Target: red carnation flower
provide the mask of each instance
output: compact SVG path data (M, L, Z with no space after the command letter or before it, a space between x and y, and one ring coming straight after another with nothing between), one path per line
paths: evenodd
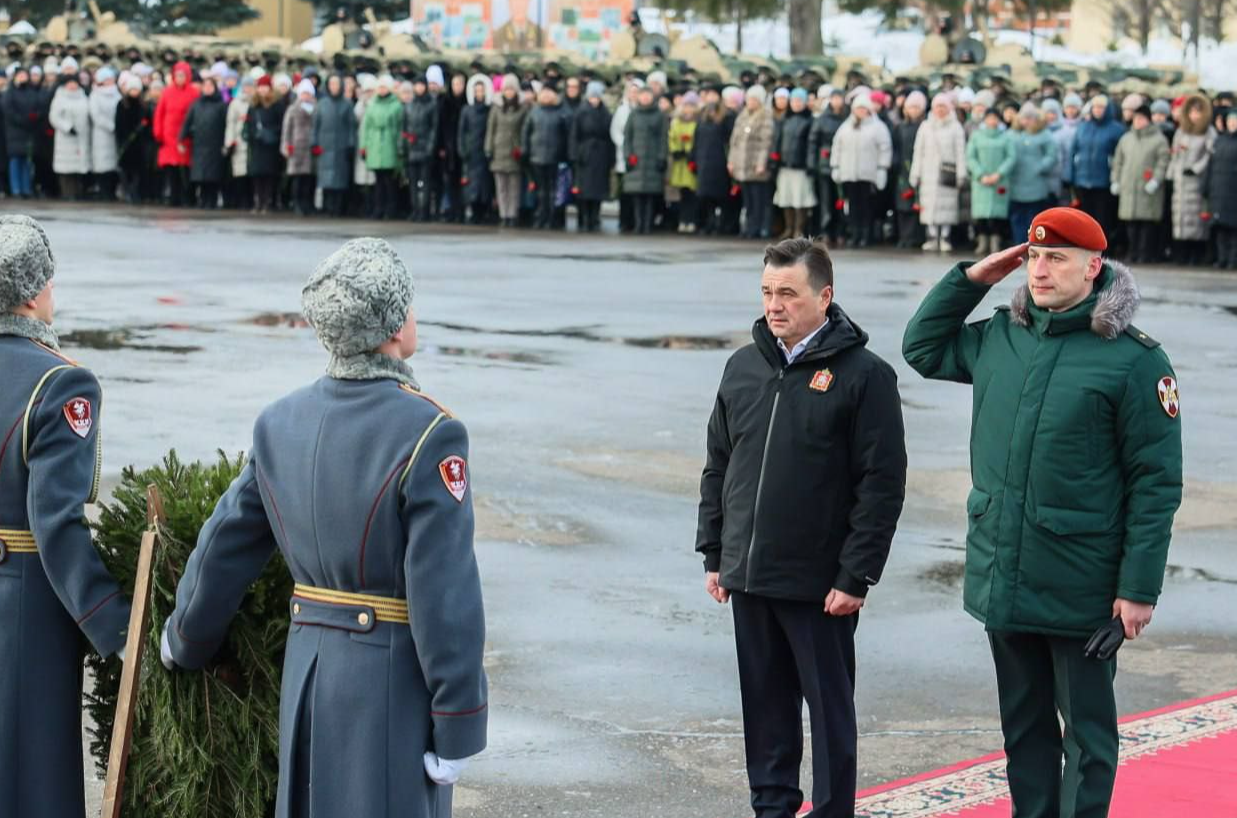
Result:
M579 187L573 186L571 189L571 194L574 196L579 196L580 194L580 189Z
M1212 213L1204 211L1200 213L1200 219L1205 222L1210 220L1212 217Z
M845 204L845 200L840 198L835 200L834 205L834 209L837 211L843 211Z
M1079 199L1075 198L1076 199L1072 199L1069 205L1072 208L1077 209L1081 207L1081 203Z
M319 156L323 155L323 148L320 146L314 145L311 150L313 156Z
M683 133L680 137L682 142L686 143L691 141L691 134L687 133Z
M915 196L915 191L911 188L907 188L901 195L903 200L912 200Z
M512 149L512 156L515 160L519 161L522 157L522 152L521 148L517 147Z
M290 157L294 155L294 144L289 144L286 146L287 154Z
M468 177L461 177L460 182L461 186L466 186L470 183Z
M821 158L829 158L830 154L830 148L822 148L820 151Z
M698 166L696 162L689 160L688 164L688 168L691 173L696 173Z
M781 161L780 153L776 152L770 152L770 159L775 162Z
M628 167L632 168L636 167L638 158L635 154L633 154L628 156L627 161Z
M529 182L527 188L529 192L535 192L537 188L536 182Z
M920 212L922 208L920 204L917 203L912 206L912 210L915 212Z
M1143 179L1146 181L1151 181L1154 175L1152 169L1145 169L1143 173Z
M737 184L735 184L730 187L729 193L730 197L735 198L739 196L741 192L741 187Z
M1006 194L1007 190L1004 186L999 186L997 190L998 195L1002 195L1002 196Z

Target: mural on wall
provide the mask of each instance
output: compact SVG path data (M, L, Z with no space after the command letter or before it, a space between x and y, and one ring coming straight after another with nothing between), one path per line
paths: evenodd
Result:
M427 0L416 4L414 11L418 33L429 42L440 47L468 50L491 49L504 52L535 51L548 48L576 51L589 58L598 59L608 56L612 37L624 28L633 7L633 0Z

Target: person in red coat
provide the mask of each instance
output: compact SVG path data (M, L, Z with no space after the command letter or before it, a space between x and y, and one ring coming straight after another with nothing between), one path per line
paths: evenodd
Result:
M183 206L188 189L187 172L192 159L191 144L180 139L181 130L189 110L200 94L198 88L194 85L191 66L182 60L173 66L172 82L163 93L154 112L153 135L159 146L157 161L160 171L167 177L170 188L170 204L175 207Z

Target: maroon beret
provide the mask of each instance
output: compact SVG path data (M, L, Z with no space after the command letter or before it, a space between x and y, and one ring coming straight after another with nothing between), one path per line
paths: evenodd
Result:
M1082 210L1068 207L1055 207L1041 212L1032 222L1027 239L1032 246L1053 247L1075 247L1100 253L1108 248L1108 243L1102 227L1096 220Z

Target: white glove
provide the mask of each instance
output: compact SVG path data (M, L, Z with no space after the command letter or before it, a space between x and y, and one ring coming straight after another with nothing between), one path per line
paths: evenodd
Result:
M442 786L448 786L456 784L469 763L469 759L455 760L442 759L432 752L425 752L423 759L424 767L429 778L436 784Z
M1158 190L1160 186L1160 182L1155 179L1150 179L1145 186L1145 191L1149 194L1154 195Z
M1120 192L1120 184L1115 182L1111 184L1110 189L1111 195L1118 196Z
M884 169L878 169L876 176L876 187L879 191L885 189L888 181L888 171Z
M171 650L168 634L168 623L165 622L161 637L160 648L160 655L162 663L167 670L175 670L176 667Z

